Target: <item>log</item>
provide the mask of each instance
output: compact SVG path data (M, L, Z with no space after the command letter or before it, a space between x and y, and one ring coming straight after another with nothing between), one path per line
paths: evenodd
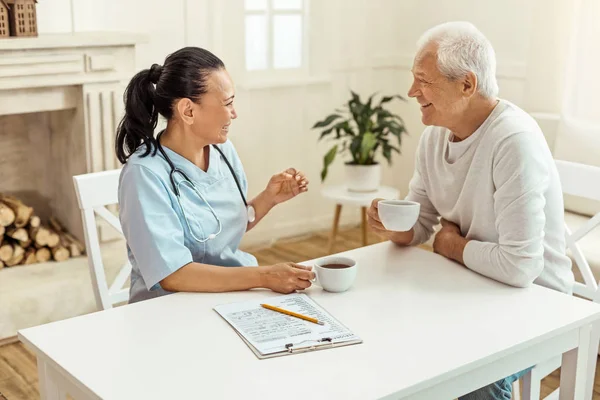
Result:
M81 243L71 235L66 232L60 232L60 241L62 246L69 249L71 257L77 257L82 255L85 249Z
M32 216L29 222L29 226L33 228L39 228L41 224L41 220L40 217L33 215L35 216Z
M69 250L64 247L60 246L57 246L51 249L52 253L52 255L55 261L64 261L68 259L69 259L70 255Z
M48 247L52 248L57 247L60 243L60 237L57 233L53 231L49 231L50 233L48 237L47 242Z
M1 246L4 239L4 235L2 235L4 234L0 235L0 244Z
M5 233L6 232L6 228L2 225L0 225L0 236L3 236ZM0 241L1 243L1 239Z
M5 265L3 261L0 261L0 269L2 269Z
M63 247L69 250L70 256L71 257L77 257L81 255L81 252L75 243L72 242L68 237L65 232L60 232L59 234L60 240L60 244L59 246Z
M30 231L30 238L35 242L36 246L42 247L47 245L50 235L51 232L49 230L42 226L38 227L40 228L31 228Z
M19 241L19 245L25 249L26 249L32 246L33 241L30 239L26 240L28 241Z
M85 254L85 246L75 237L69 233L68 232L64 232L64 234L69 241L70 242L70 246L75 247L77 250L78 255L81 255Z
M28 265L32 264L37 263L36 252L35 248L30 248L26 250L23 262L24 265Z
M8 267L14 266L20 264L23 260L25 255L25 251L22 247L18 245L14 245L13 248L13 254L10 260L6 261L6 266L10 266Z
M69 251L70 251L71 257L78 257L82 255L82 252L78 246L74 243L70 243L68 247Z
M27 232L28 231L23 228L10 228L6 233L6 235L16 240L23 242L25 242L29 240L29 236Z
M34 242L34 245L38 245L39 243L39 241L38 236L40 232L39 232L41 228L38 228L30 227L29 231L29 235L30 239Z
M15 227L20 228L25 226L29 221L33 213L33 208L25 205L19 200L12 196L4 195L0 195L0 201L12 209L16 216L14 222Z
M65 231L65 229L59 221L54 217L50 217L49 220L49 226L57 232L61 232Z
M49 222L50 226L61 236L61 242L63 246L69 249L72 257L76 257L82 255L85 251L85 246L76 238L68 232L66 230L62 224L54 217L50 217Z
M43 247L36 250L35 255L38 262L45 262L49 261L52 255L50 251L47 247Z
M12 258L14 250L12 245L10 244L5 244L1 246L0 247L0 261L2 261L6 263L8 261Z
M0 226L7 226L12 224L15 220L16 215L15 214L13 210L5 204L1 202L0 203Z

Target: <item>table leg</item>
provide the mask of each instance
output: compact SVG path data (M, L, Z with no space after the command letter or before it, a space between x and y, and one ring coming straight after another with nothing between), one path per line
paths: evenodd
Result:
M361 207L361 220L362 240L363 246L367 246L368 242L367 237L367 220L366 215L367 211L367 207Z
M342 206L341 204L337 204L336 207L335 212L332 229L330 235L329 241L328 252L330 254L332 254L338 229L339 222Z
M521 381L517 380L513 383L512 388L512 400L521 400L521 387L520 382Z
M540 400L541 377L537 376L535 368L525 374L522 378L522 393L521 400Z
M590 339L590 346L588 351L587 362L586 393L586 399L593 399L596 367L597 363L599 346L600 342L600 324L594 324L592 328Z
M591 346L592 334L592 326L588 325L579 329L579 340L578 347L563 354L560 378L560 383L559 400L587 399L591 400L591 395L586 397L587 387L590 382L586 382L588 375L588 367L591 363L590 357L594 358L594 365L598 354L591 354L590 349L596 346Z
M59 382L55 379L57 375L55 371L53 371L51 366L38 356L37 361L40 396L41 400L65 400L65 392L59 386Z

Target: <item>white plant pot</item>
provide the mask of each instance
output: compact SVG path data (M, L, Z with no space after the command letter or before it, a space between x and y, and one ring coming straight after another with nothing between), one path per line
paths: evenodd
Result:
M346 181L346 185L349 191L358 192L373 192L378 190L381 182L381 168L380 164L370 165L359 165L345 164Z

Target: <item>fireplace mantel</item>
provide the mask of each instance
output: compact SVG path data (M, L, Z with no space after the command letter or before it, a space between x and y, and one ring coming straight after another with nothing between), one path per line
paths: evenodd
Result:
M146 41L146 37L140 34L117 32L94 32L86 33L41 35L35 38L13 38L0 40L0 118L12 118L9 123L0 121L0 129L8 131L16 118L28 118L27 123L15 124L35 132L39 139L41 130L52 137L50 144L48 168L52 168L52 180L43 195L49 197L56 216L63 221L67 228L81 238L82 234L81 221L73 187L72 175L117 168L118 164L114 155L114 137L117 124L122 114L122 96L125 86L135 73L135 46ZM15 191L29 188L19 188L17 178L12 181L0 183L0 191ZM0 140L7 135L11 132L0 132ZM32 155L40 151L32 144ZM49 111L62 111L57 113L46 113Z
M5 50L24 50L47 49L72 48L78 47L89 48L95 47L130 46L134 46L137 44L147 42L147 37L143 34L131 32L80 32L78 33L67 33L45 34L36 37L8 38L0 40L0 51Z
M101 83L116 85L130 79L135 71L135 45L145 41L145 36L137 34L112 32L108 33L92 32L94 33L54 34L34 38L0 39L0 115L73 108L73 99L68 89L69 86L92 85ZM14 92L21 89L21 93Z

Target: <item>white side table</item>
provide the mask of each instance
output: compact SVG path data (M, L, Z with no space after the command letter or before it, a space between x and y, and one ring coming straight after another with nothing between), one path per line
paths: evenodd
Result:
M362 238L363 246L367 246L367 226L366 213L367 209L375 198L394 199L398 199L400 194L399 190L386 186L381 186L377 191L371 192L351 192L343 185L324 187L321 191L322 196L335 202L336 206L334 219L329 241L329 253L332 254L338 228L342 205L361 206L361 220Z

